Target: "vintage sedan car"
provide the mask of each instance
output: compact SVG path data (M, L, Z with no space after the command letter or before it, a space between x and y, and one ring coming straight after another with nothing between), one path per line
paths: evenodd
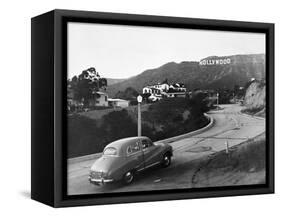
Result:
M121 139L113 142L107 145L104 149L103 154L99 159L95 161L91 168L89 178L90 183L100 185L108 183L115 182L122 180L124 183L128 184L133 181L136 174L144 170L152 167L157 165L161 165L164 167L168 167L171 163L171 158L173 154L172 148L170 145L160 142L153 143L148 137L141 136L143 137L133 137Z

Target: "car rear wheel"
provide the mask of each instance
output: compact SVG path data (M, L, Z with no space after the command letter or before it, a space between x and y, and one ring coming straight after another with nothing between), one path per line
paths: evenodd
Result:
M123 180L125 184L129 184L132 183L133 179L134 181L134 175L133 171L128 171L128 172L124 174Z
M168 153L166 153L163 157L162 161L162 165L163 167L167 167L170 166L171 162L171 155Z

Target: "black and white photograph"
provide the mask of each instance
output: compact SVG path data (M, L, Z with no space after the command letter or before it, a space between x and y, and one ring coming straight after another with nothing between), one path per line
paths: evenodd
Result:
M228 186L252 186L266 183L266 34L262 33L214 30L141 26L110 24L67 22L67 109L67 172L67 195L81 195L128 192L205 188Z
M27 212L29 217L69 217L86 216L159 217L190 216L241 217L246 216L263 217L280 212L281 191L277 189L281 179L281 162L280 153L281 134L277 132L281 125L281 100L277 93L281 92L281 71L280 50L281 26L279 2L271 0L254 2L249 0L238 0L230 2L219 0L203 0L195 1L175 0L171 1L131 0L86 0L82 1L56 0L40 1L32 0L22 1L1 1L1 81L1 180L1 216L20 216Z

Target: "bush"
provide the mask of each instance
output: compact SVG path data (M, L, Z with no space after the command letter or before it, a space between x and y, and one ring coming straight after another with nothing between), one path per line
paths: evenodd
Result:
M102 118L102 123L101 128L103 129L104 133L105 141L108 143L121 138L133 136L136 136L137 128L137 124L132 120L127 111L127 110L124 109L120 111L114 111L109 113Z
M91 154L95 153L102 152L104 148L107 144L111 142L125 137L136 136L137 132L137 125L131 118L128 114L127 110L124 109L120 111L114 111L107 114L103 116L102 120L102 124L98 125L96 120L91 119L80 115L75 115L69 116L68 123L68 156L69 158Z
M147 131L143 131L143 134L150 137L154 141L160 140L182 134L195 130L204 126L208 123L208 121L203 114L205 112L209 109L207 106L205 99L202 95L195 95L192 99L180 98L167 98L155 103L150 105L149 110L142 113L143 120L148 126L146 125ZM187 111L191 114L184 118L184 113Z
M103 133L102 131L97 125L96 121L80 115L74 114L74 115L68 117L68 132L67 136L68 148L68 157L74 157L95 153L101 152L103 149L103 144L101 144L101 142L99 138L103 138Z

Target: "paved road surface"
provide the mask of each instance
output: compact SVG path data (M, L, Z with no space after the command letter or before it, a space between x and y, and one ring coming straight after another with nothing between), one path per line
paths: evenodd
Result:
M169 168L155 168L145 172L136 178L136 180L130 185L126 186L119 184L104 186L97 186L93 185L88 182L88 175L90 167L96 159L88 160L80 162L69 163L68 168L68 195L81 194L87 194L111 192L117 192L138 191L183 188L193 188L192 176L199 166L201 161L207 156L219 151L224 150L226 141L228 141L229 147L239 144L264 132L265 130L265 120L261 118L253 117L239 113L242 107L236 104L234 105L222 105L222 110L216 111L212 111L208 114L215 120L213 127L204 132L198 134L178 141L171 141L170 144L173 147L174 153L172 164ZM197 183L196 187L201 186Z

